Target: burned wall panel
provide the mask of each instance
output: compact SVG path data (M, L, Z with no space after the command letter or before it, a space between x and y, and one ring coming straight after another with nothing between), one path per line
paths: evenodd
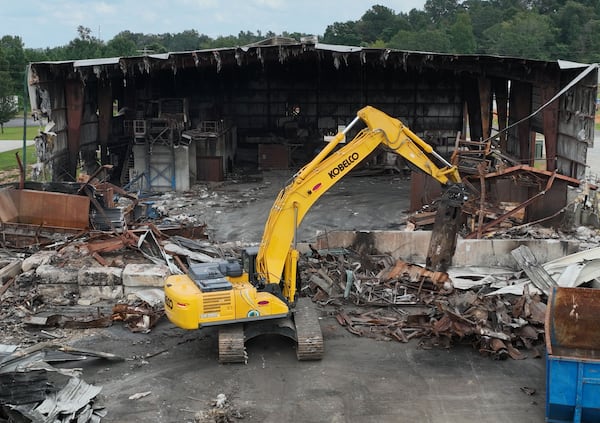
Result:
M562 173L581 179L585 177L587 150L588 146L593 146L595 124L594 120L595 112L595 102L597 91L597 72L592 72L583 79L581 84L576 85L560 98L557 147L557 169ZM577 72L569 72L562 75L563 83L568 79L575 76Z

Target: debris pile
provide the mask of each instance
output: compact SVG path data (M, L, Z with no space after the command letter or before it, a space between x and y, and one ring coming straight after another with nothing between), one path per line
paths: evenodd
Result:
M244 416L238 409L234 408L232 404L225 394L221 393L212 401L211 407L209 409L196 412L194 418L194 423L230 423L244 418Z
M419 266L385 256L362 256L346 249L328 251L314 251L301 266L303 279L308 282L302 289L304 293L311 296L318 303L335 307L334 316L338 322L353 334L377 339L407 342L414 338L419 338L420 347L426 348L435 345L449 346L456 341L470 342L482 353L498 359L506 358L521 359L526 357L525 351L536 357L541 355L539 349L543 346L544 318L546 306L539 291L530 283L515 278L519 273L488 278L462 290L455 287L449 274L438 272L431 272ZM505 293L496 289L501 285L517 287L517 293Z
M112 354L77 349L48 342L42 342L30 347L19 349L16 345L0 344L0 420L5 421L23 421L69 423L74 422L80 423L99 422L107 413L105 408L96 404L94 400L103 388L89 384L80 378L81 369L62 369L53 367L50 363L55 362L83 360L87 357L99 357L112 360L122 359ZM68 377L66 383L62 383L49 377L50 371Z

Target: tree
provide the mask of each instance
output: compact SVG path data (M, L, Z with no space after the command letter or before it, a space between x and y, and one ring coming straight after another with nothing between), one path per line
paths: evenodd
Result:
M600 19L590 20L583 26L580 34L573 46L573 51L576 53L572 60L576 60L588 63L600 63L600 39L598 35L600 32Z
M556 27L560 29L560 33L558 41L567 45L574 43L579 38L582 29L591 16L593 16L593 10L591 7L587 7L578 2L569 0L565 5L556 10L552 17Z
M27 62L23 48L23 43L20 37L5 35L0 40L0 51L3 61L1 70L7 72L9 79L5 83L9 87L7 92L12 95L22 92L22 88L24 79L24 72Z
M401 30L392 38L388 44L389 47L403 50L418 51L441 52L449 52L451 47L447 34L443 30L435 29L425 29L425 30L418 32L407 31Z
M361 45L362 40L358 32L357 23L354 21L349 21L345 22L335 22L334 24L327 26L326 30L323 37L323 42L327 43L343 45L354 45L356 46Z
M455 23L450 27L448 31L451 42L451 52L462 54L471 54L476 52L476 43L470 16L466 13L462 12L457 15Z
M1 133L4 133L4 124L14 117L18 110L18 102L14 102L14 92L8 88L11 86L11 79L9 73L5 71L0 71L0 129Z
M432 21L437 24L441 23L447 20L453 16L456 12L458 8L458 0L426 0L424 7L425 11L430 17Z
M65 52L68 56L69 60L84 59L103 57L104 45L102 41L91 35L91 29L80 25L77 29L79 37L71 41L66 47Z
M128 35L132 33L123 32L118 34L106 43L106 52L108 56L115 57L128 56L132 56L136 55L138 49L135 41Z
M387 41L400 29L399 25L399 21L396 16L395 12L387 7L379 5L375 5L365 13L357 24L357 28L361 37L361 41L368 43L373 43L375 40L380 39Z
M184 30L182 33L173 34L170 43L165 43L165 45L169 51L185 51L198 50L200 46L200 34L195 30Z
M555 54L555 36L556 30L553 28L552 23L548 17L537 13L528 11L529 12L519 12L513 19L499 23L490 28L484 32L486 47L486 53L544 60L550 60Z

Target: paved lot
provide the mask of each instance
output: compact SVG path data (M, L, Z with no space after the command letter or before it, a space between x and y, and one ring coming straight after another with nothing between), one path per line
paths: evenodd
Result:
M0 142L0 152L3 152L15 150L22 149L23 145L23 141L21 140L3 140L1 141ZM26 141L26 145L33 145L35 141Z
M422 349L416 340L407 344L371 340L351 335L323 310L321 324L324 332L326 353L321 362L297 362L292 345L285 340L272 337L258 338L248 343L249 360L247 365L222 365L218 363L216 331L212 328L189 332L174 327L164 320L150 334L132 334L119 325L91 334L81 341L81 345L123 355L129 360L115 363L97 360L83 362L83 379L103 387L98 403L108 406L107 422L192 422L195 416L209 415L214 400L220 392L226 395L233 410L243 416L242 422L408 422L457 423L477 421L493 422L544 422L545 386L544 359L534 359L498 361L482 356L468 345L457 346L448 350L443 348ZM133 394L150 391L149 396L136 400L127 399ZM530 389L536 390L534 396L523 392ZM154 355L144 360L146 354Z

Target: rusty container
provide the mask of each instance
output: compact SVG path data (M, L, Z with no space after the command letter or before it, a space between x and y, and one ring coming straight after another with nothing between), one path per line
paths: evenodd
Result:
M545 325L547 354L546 359L546 422L600 422L600 290L588 288L576 288L554 287L549 296Z

